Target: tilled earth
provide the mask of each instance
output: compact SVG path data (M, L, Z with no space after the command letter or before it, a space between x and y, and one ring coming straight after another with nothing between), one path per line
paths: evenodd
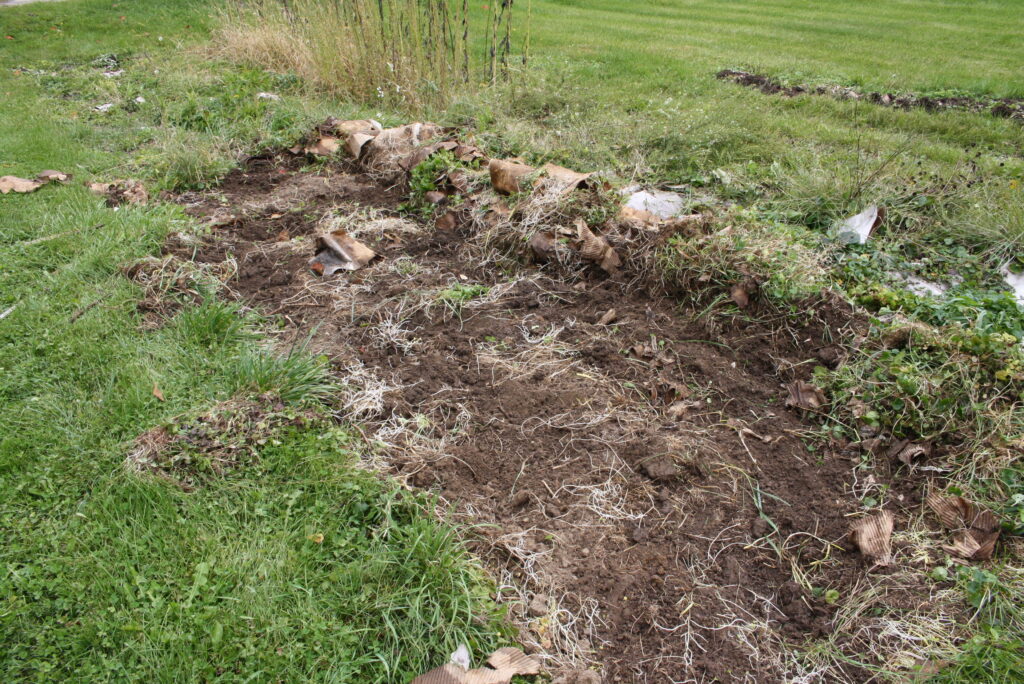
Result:
M786 384L841 361L851 313L842 303L809 301L797 324L763 310L722 324L682 308L671 292L601 271L493 261L475 242L471 227L445 231L396 216L403 193L341 164L308 174L286 155L254 159L213 192L180 197L190 214L211 221L209 235L172 237L166 249L178 257L206 263L236 262L238 275L227 285L237 297L284 321L287 333L330 357L346 388L338 416L360 427L367 437L366 461L413 486L437 491L459 518L478 526L472 542L499 582L501 599L510 602L526 648L547 656L551 671L598 666L606 681L779 681L799 671L781 646L830 636L830 605L807 590L849 586L867 565L845 540L856 504L850 494L851 460L811 440L814 422L786 404ZM307 266L327 212L380 255L367 269L322 279ZM850 669L851 681L866 679Z

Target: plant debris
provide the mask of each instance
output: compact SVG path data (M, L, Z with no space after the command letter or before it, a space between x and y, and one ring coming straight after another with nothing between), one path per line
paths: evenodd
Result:
M989 510L960 496L945 496L932 491L926 498L926 502L938 518L944 527L952 531L953 544L942 547L952 555L968 560L987 560L992 557L996 543L1000 535L1000 526L997 517Z
M93 193L105 196L107 206L116 207L123 204L136 205L144 205L148 203L149 195L141 181L133 180L119 179L111 182L92 182L87 184L88 189Z
M881 106L907 110L919 108L928 111L960 110L978 113L988 113L993 116L1024 121L1024 100L1017 98L982 98L959 95L943 96L931 96L908 93L883 93L875 91L865 93L854 88L837 85L785 85L772 77L740 70L725 69L715 74L718 79L731 81L744 86L755 88L766 94L793 97L804 95L828 96L841 100L862 100Z
M142 433L125 459L125 466L135 472L152 474L174 483L187 491L214 477L222 477L244 464L256 461L261 447L275 430L287 425L306 425L317 417L312 411L290 413L277 397L265 395L251 399L236 399L220 402L203 414L193 418L179 416L169 425L155 427ZM162 401L162 393L154 383L153 394Z

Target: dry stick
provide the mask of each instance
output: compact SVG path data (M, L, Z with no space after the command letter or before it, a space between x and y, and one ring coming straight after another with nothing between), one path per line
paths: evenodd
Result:
M68 322L70 324L74 323L86 313L111 296L110 293L102 296L76 311L70 318Z
M527 19L526 34L523 57L523 66L527 65L529 58L531 38L532 16L532 0L528 0L527 5Z

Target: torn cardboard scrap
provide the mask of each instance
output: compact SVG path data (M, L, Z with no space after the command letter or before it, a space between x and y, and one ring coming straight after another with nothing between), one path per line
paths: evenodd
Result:
M316 273L323 276L329 276L343 270L352 271L362 269L375 258L376 253L364 244L348 235L345 231L339 230L319 237L317 241L317 253L310 262L311 269Z
M894 515L889 511L882 511L879 513L868 516L857 521L851 526L850 536L851 540L864 555L874 560L881 565L888 565L891 561L891 541L894 525Z
M533 658L526 655L518 648L505 647L497 650L486 660L489 667L469 669L462 664L467 661L460 657L456 663L455 655L462 655L459 650L453 655L453 661L441 667L437 668L415 678L411 684L508 684L515 675L535 675L540 673L540 664Z
M944 496L936 492L927 494L926 502L938 518L944 527L952 531L953 544L943 547L948 553L967 560L986 560L992 557L1000 532L1000 526L997 517L989 510L960 496Z

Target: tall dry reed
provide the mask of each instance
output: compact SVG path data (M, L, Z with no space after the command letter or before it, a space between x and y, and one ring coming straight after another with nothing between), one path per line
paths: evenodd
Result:
M225 57L277 71L294 73L313 87L355 100L416 109L441 106L481 77L496 80L507 68L512 48L512 0L498 0L489 4L485 30L486 60L479 68L470 57L471 23L469 0L232 0L225 11L216 41Z

